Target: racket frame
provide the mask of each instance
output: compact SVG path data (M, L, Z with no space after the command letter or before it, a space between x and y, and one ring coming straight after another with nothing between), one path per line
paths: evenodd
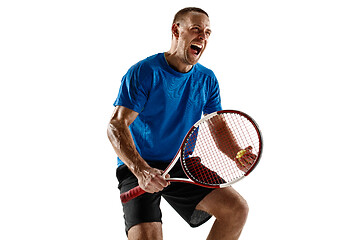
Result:
M221 110L208 114L195 123L184 138L178 151L176 155L172 161L169 165L164 171L162 175L165 177L180 159L183 172L184 172L189 179L183 178L166 178L167 181L175 182L179 182L190 183L209 188L222 188L227 187L239 181L252 172L259 162L262 152L263 144L262 135L256 122L247 114L243 112L236 110ZM244 173L244 175L236 179L236 180L217 185L208 185L202 184L196 181L192 180L192 178L185 169L183 162L184 151L184 147L189 137L198 126L204 122L208 121L209 119L214 117L214 116L223 114L228 113L238 114L245 117L252 123L257 133L259 140L259 152L257 153L257 157L255 163L251 166L249 170Z

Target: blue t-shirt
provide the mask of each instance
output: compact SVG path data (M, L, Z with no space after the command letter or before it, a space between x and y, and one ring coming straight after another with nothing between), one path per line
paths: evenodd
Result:
M122 79L118 96L113 106L123 106L139 113L138 117L134 121L129 127L138 152L146 161L157 161L170 162L178 151L183 139L192 125L200 119L203 113L207 114L221 110L221 104L219 87L218 82L213 72L198 63L187 73L181 73L176 71L169 66L165 58L164 53L159 53L143 60L132 66ZM118 166L124 164L118 157Z

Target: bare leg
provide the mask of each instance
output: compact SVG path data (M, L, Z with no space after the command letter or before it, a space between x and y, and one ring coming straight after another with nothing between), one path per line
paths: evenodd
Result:
M161 240L163 239L162 228L162 224L159 222L152 222L148 223L142 223L134 226L129 229L128 234L128 239L131 240Z
M217 189L213 191L207 196L198 204L197 209L205 211L211 214L216 217L216 219L208 236L207 240L216 240L220 239L225 240L234 240L239 239L241 233L246 221L248 213L248 206L246 200L236 191L231 187L221 189Z

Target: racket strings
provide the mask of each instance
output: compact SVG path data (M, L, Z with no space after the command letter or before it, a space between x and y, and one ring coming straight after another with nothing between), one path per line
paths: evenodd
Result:
M229 113L225 113L220 115L216 115L207 121L200 123L193 132L189 135L188 140L185 145L185 153L183 157L183 163L185 170L190 178L197 182L207 185L216 185L233 182L243 177L255 161L251 162L245 166L241 165L236 157L240 150L248 148L256 155L259 150L259 138L253 123L243 116L238 114Z
M214 171L211 170L202 164L201 163L201 159L198 157L192 157L187 159L186 158L187 164L187 168L188 170L198 181L203 182L215 184L222 184L227 182Z

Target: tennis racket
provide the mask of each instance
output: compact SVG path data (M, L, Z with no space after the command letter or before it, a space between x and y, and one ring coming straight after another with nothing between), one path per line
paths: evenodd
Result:
M221 188L229 186L250 174L258 164L261 156L263 146L261 133L255 121L248 115L242 112L234 110L221 110L207 115L194 124L185 137L176 155L163 173L165 177L179 160L181 163L182 169L188 178L168 178L166 181L191 183L205 187L214 188ZM120 195L121 202L125 203L138 196L146 192L138 186Z

